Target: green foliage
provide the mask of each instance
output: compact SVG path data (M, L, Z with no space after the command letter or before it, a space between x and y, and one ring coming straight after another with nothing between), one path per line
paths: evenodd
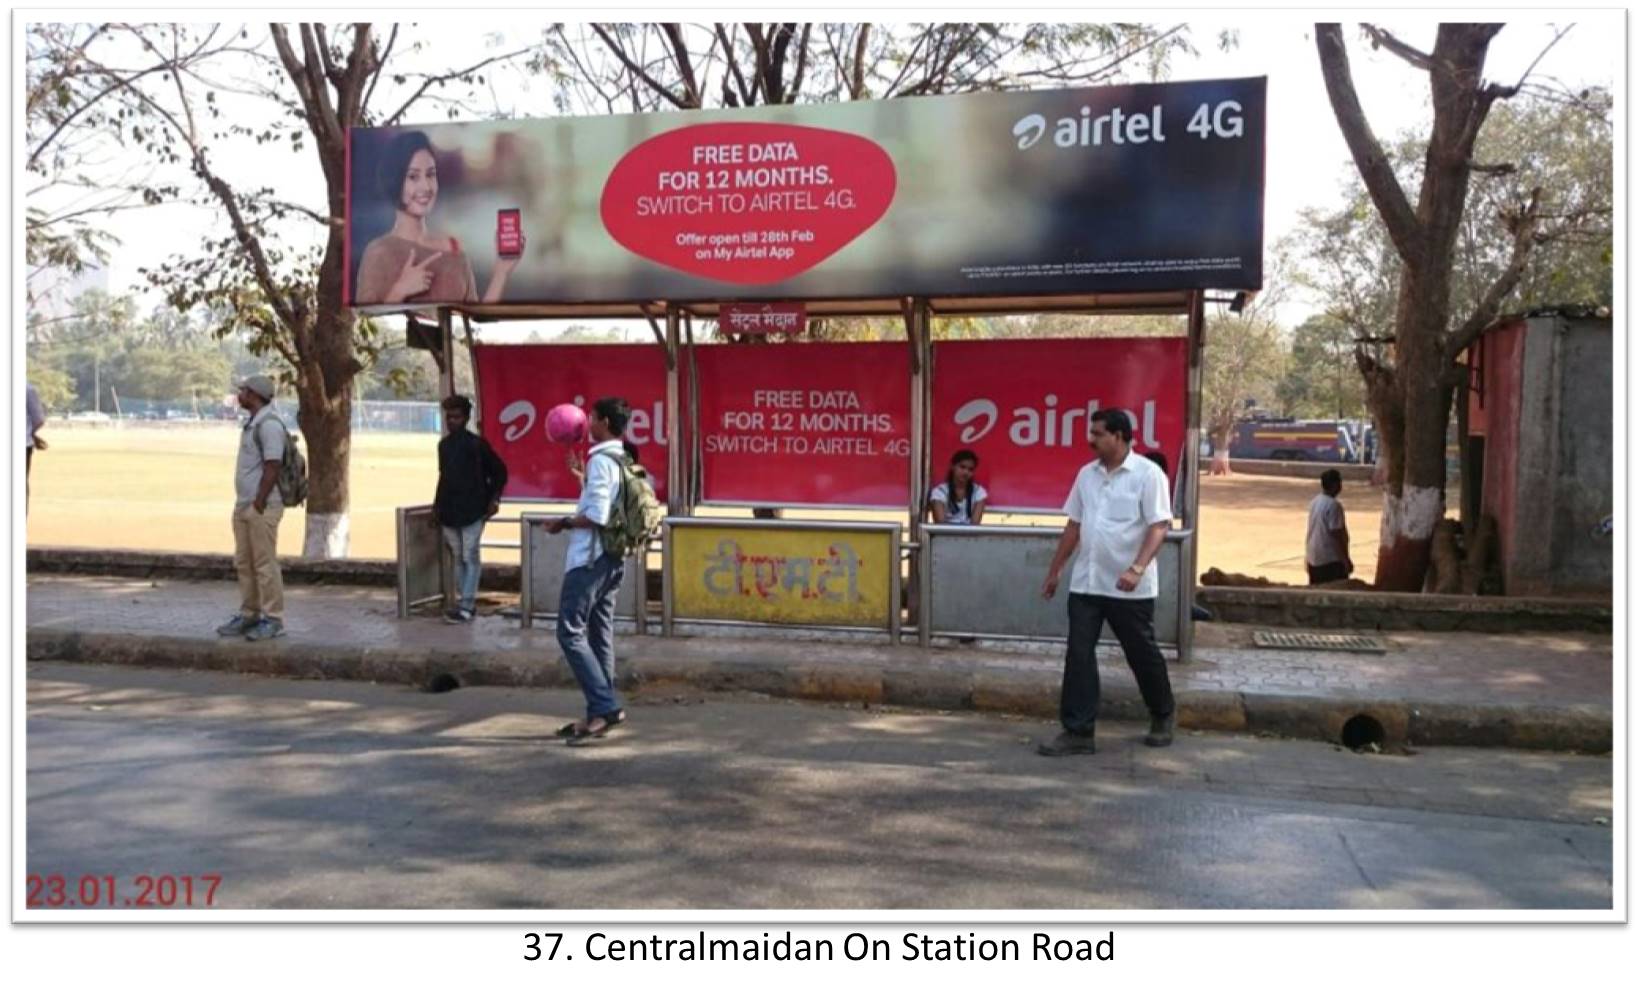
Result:
M139 318L133 298L90 291L71 301L71 314L60 321L31 324L27 353L31 378L60 385L65 393L56 403L59 408L90 409L96 405L99 386L107 410L114 391L120 398L171 401L219 396L230 390L236 370L236 353L243 352L242 342L220 343L212 336L210 315L200 312L181 313L165 307Z
M1284 373L1275 391L1282 413L1301 418L1362 418L1367 416L1364 385L1353 356L1355 334L1346 324L1333 316L1319 315L1306 320L1293 331Z
M1474 163L1511 170L1473 174L1451 281L1451 313L1454 324L1465 320L1508 264L1512 242L1505 220L1528 202L1531 189L1541 189L1537 240L1517 288L1502 302L1501 313L1560 303L1612 304L1613 298L1613 127L1608 93L1594 89L1573 104L1523 95L1494 105L1475 147ZM1352 171L1339 208L1306 211L1290 245L1301 260L1300 280L1326 300L1326 313L1342 321L1358 336L1388 336L1393 328L1400 262L1359 176ZM1405 189L1419 188L1427 137L1413 131L1385 148Z
M39 363L30 357L27 374L29 383L34 386L42 404L48 412L58 412L70 410L76 397L73 380L65 371Z
M1205 348L1202 355L1202 426L1214 442L1222 442L1251 398L1266 406L1266 399L1274 397L1286 360L1278 327L1268 314L1249 308L1246 313L1220 315L1208 322Z

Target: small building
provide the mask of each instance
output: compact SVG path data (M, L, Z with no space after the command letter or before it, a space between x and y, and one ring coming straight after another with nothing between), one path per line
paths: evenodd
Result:
M1613 325L1608 309L1556 307L1498 320L1468 352L1469 374L1461 518L1470 528L1484 516L1494 517L1498 528L1499 563L1506 595L1611 595L1613 579Z

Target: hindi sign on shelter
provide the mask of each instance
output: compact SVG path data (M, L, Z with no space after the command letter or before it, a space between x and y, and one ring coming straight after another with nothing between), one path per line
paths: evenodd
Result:
M720 330L726 333L760 335L775 333L798 333L806 329L806 307L799 303L771 302L764 304L726 304L721 306L718 318Z
M839 522L834 528L789 530L730 523L714 524L695 520L671 525L668 566L675 614L685 619L755 622L790 625L841 625L888 629L891 623L892 585L899 583L896 530L886 526L852 526Z
M1256 288L1262 286L1265 78L1250 78L697 111L352 129L348 146L347 297L355 305L559 304L730 298L778 300Z

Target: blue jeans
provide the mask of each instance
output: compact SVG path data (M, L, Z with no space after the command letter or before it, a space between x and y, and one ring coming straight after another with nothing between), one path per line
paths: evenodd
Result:
M454 556L454 571L458 592L458 605L464 609L473 612L481 573L480 550L480 540L486 522L481 518L470 525L458 529L446 526L442 527L443 538Z
M557 637L565 657L587 700L587 718L611 715L622 707L614 687L615 667L613 628L615 603L624 572L624 562L605 553L591 564L568 571L564 577L557 620Z

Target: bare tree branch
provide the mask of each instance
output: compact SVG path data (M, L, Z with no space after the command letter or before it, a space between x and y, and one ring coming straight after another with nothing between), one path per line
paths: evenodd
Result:
M1432 56L1417 49L1401 41L1389 32L1370 24L1363 24L1362 28L1370 37L1374 47L1384 48L1418 69L1431 72L1435 65Z
M700 91L681 24L676 23L665 23L660 26L670 43L670 53L676 65L684 87L684 98L690 108L698 108L702 106Z
M1499 312L1501 304L1517 285L1523 274L1531 250L1536 240L1536 214L1543 188L1537 187L1531 191L1528 201L1517 215L1507 220L1514 239L1508 265L1495 279L1467 320L1451 334L1445 346L1445 356L1452 361L1490 326Z
M616 57L627 69L631 74L640 79L654 92L680 109L691 109L685 98L680 98L664 85L650 75L632 60L621 44L598 24L592 24L593 30Z
M420 86L390 115L381 122L383 126L392 126L398 124L411 107L432 87L438 84L460 80L494 64L510 61L533 51L533 48L522 48L511 52L486 58L463 68L446 73L428 74L423 78Z
M1421 227L1388 159L1365 117L1354 87L1340 24L1316 24L1315 37L1327 89L1340 126L1356 165L1402 259L1411 260L1419 254L1422 237Z

